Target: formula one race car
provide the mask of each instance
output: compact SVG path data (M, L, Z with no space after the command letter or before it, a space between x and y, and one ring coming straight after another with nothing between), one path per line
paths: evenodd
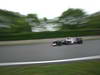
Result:
M74 38L70 37L72 38L67 38L64 40L57 40L52 43L52 46L56 46L67 45L78 44L82 44L83 42L82 38Z

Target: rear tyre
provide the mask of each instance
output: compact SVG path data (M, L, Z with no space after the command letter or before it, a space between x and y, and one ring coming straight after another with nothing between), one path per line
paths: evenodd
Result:
M78 40L78 44L82 44L83 42L81 39L79 42Z

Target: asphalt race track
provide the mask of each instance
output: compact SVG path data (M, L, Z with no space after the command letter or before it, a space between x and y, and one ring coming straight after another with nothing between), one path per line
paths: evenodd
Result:
M75 58L86 57L91 56L100 55L100 40L86 40L88 41L84 41L83 44L79 45L68 45L53 47L52 48L51 43L45 43L26 45L22 45L6 46L0 46L0 63L11 62L22 62L37 61L43 61L58 60L68 59Z

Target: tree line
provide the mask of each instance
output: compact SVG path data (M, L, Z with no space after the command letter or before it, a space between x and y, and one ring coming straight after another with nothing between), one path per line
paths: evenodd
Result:
M68 10L64 11L61 15L57 17L59 19L55 22L59 24L60 24L59 29L59 31L65 30L65 31L69 30L73 30L86 29L100 29L100 12L98 12L91 14L87 14L84 10L80 9L70 8ZM5 32L21 33L22 32L32 32L32 27L34 27L40 24L41 19L37 16L37 14L30 13L30 14L25 15L19 14L21 13L11 11L5 10L0 9L0 25L5 25L5 27L0 27L0 31ZM44 18L43 18L45 22L48 20L45 16Z

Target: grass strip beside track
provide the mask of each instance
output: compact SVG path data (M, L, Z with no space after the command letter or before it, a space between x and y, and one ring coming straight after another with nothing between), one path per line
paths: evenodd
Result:
M59 64L47 64L43 65L45 64L41 65L28 65L24 66L26 65L22 66L10 66L0 67L0 75L100 75L100 60L88 60L86 61L80 61L72 62L65 64L67 63Z

